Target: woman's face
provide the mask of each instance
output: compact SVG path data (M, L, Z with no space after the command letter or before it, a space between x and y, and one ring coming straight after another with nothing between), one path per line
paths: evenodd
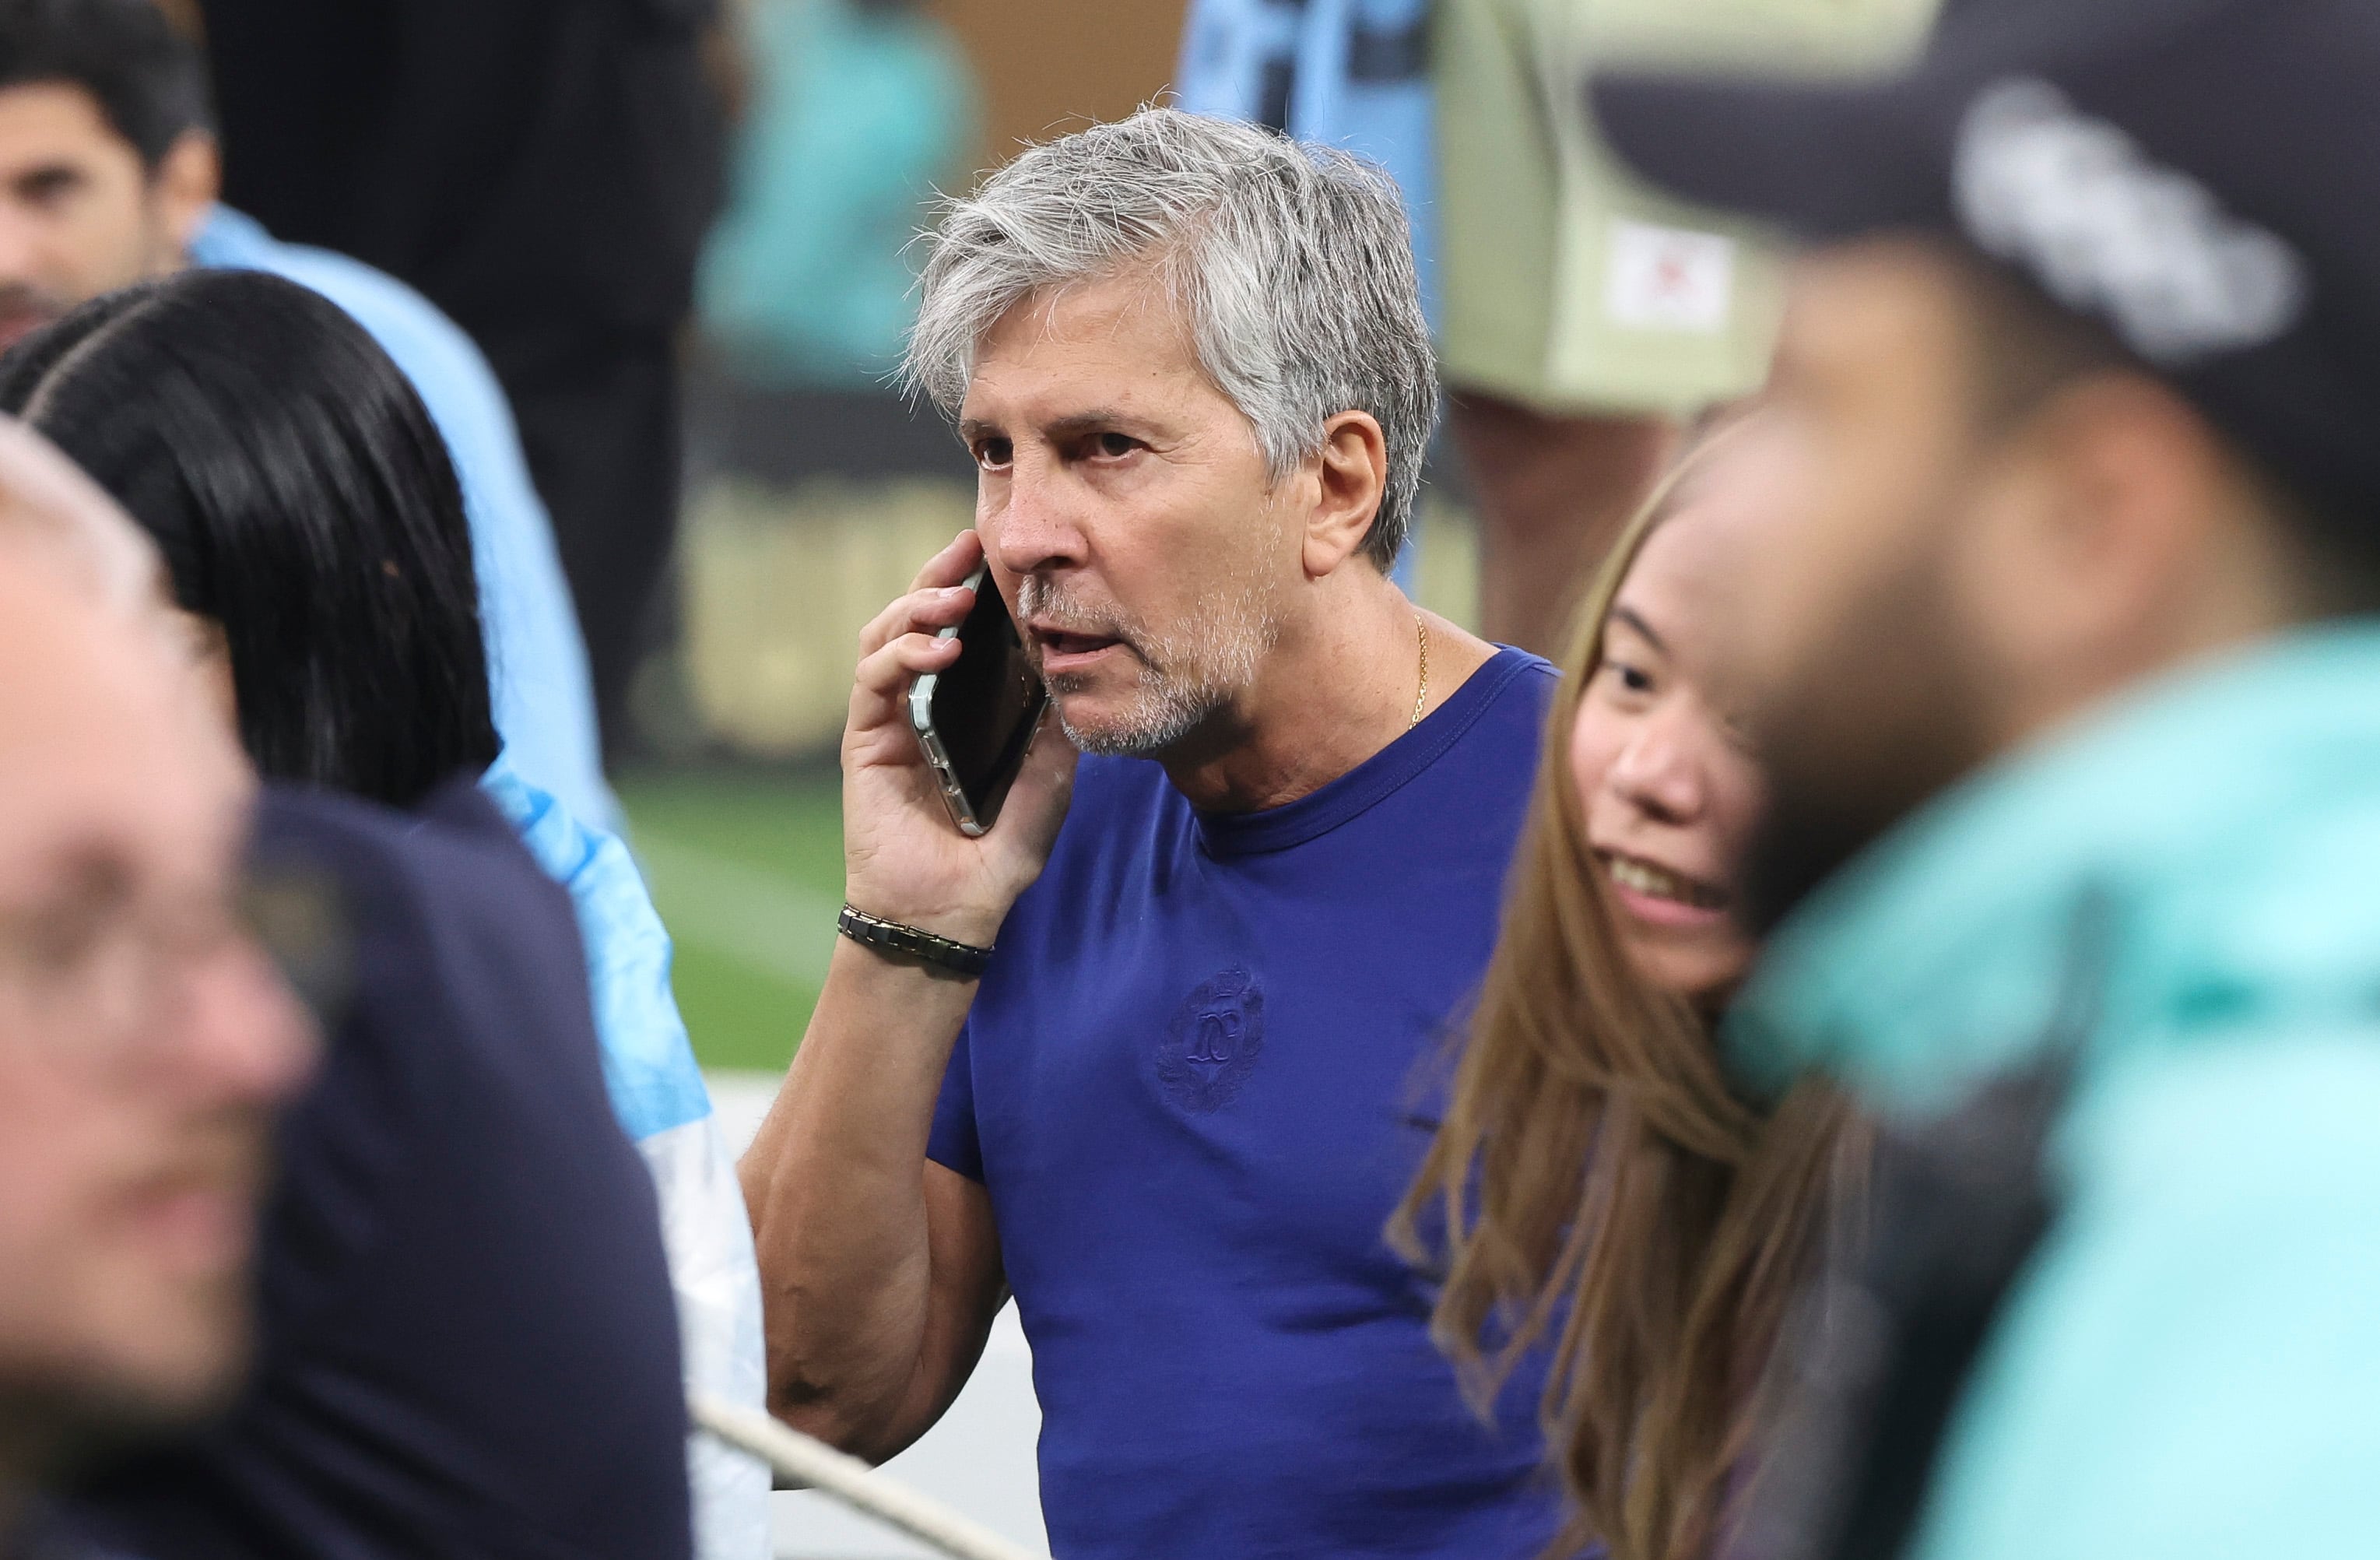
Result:
M1742 853L1764 804L1763 776L1714 680L1713 644L1725 605L1726 571L1737 563L1736 529L1690 498L1645 540L1617 596L1603 635L1601 658L1580 701L1569 752L1595 865L1604 875L1628 955L1645 981L1707 1006L1723 1003L1742 981L1757 949L1738 923Z

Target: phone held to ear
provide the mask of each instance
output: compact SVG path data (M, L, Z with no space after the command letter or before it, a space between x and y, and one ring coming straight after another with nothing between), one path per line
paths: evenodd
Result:
M1048 693L1033 667L988 566L979 566L966 582L975 591L974 604L963 623L941 630L937 638L959 637L963 650L948 669L917 676L910 690L909 715L955 824L966 835L979 837L990 829L1023 763L1048 701Z

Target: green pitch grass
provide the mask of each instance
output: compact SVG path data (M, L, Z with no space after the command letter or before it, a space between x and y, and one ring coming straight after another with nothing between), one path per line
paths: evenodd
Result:
M838 778L830 771L817 775L662 774L626 776L616 786L630 821L633 843L675 948L674 989L698 1055L706 1069L783 1069L807 1025L834 939L843 877Z

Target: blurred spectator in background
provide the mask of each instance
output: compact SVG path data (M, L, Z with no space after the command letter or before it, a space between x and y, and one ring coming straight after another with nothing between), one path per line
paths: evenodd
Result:
M936 182L962 173L978 131L971 77L948 31L915 0L751 0L744 14L752 90L738 128L729 205L710 238L700 274L700 312L706 335L735 379L752 386L881 389L890 383L914 309L914 275L904 255Z
M266 1188L273 1108L301 1082L314 1049L298 1007L249 934L237 908L252 783L234 746L190 689L188 671L157 617L155 560L94 488L15 425L0 426L0 1554L56 1560L93 1554L35 1505L39 1489L101 1450L179 1425L223 1404L236 1388L250 1347L255 1210Z
M463 480L483 598L497 721L515 765L594 823L613 827L617 810L601 774L585 656L545 514L528 477L501 391L469 340L410 289L345 257L274 242L252 221L215 203L219 165L208 118L203 63L195 46L167 26L152 0L0 0L0 340L12 340L88 298L193 263L261 269L287 274L331 298L369 329L406 372L437 420Z
M1430 63L1432 0L1191 0L1175 89L1184 110L1256 122L1304 140L1342 146L1387 168L1397 180L1412 227L1415 263L1425 311L1435 321L1439 313L1437 180Z
M502 392L469 340L413 291L346 257L273 241L254 222L213 202L219 171L207 110L205 65L192 43L168 28L152 0L0 0L0 338L9 341L89 297L192 263L265 269L311 286L364 323L422 394L461 470L486 617L497 724L515 765L590 821L614 827L617 806L604 783L583 646L543 508L528 478Z
M1771 68L1840 69L1897 58L1920 39L1936 0L1792 0L1759 6L1670 0L1194 0L1178 85L1184 107L1251 118L1301 138L1342 144L1386 165L1402 184L1433 293L1450 429L1474 495L1479 544L1480 628L1490 640L1555 654L1580 588L1668 457L1678 419L1755 390L1764 379L1774 328L1775 274L1746 230L1642 188L1615 167L1569 109L1572 84L1585 62L1603 57L1756 61Z
M1724 1551L1739 1494L1759 1478L1755 1383L1832 1210L1839 1171L1857 1165L1839 1095L1813 1079L1781 1100L1746 1103L1730 1090L1713 1033L1758 951L1742 922L1743 853L1765 800L1761 768L1742 739L1720 646L1732 576L1762 566L1756 527L1705 498L1706 443L1671 474L1614 547L1596 579L1552 715L1511 899L1437 1138L1391 1234L1440 1278L1433 1328L1482 1402L1545 1349L1554 1357L1540 1416L1549 1453L1572 1501L1565 1554L1600 1546L1614 1560L1696 1560Z
M2380 1148L2380 13L2364 0L1978 0L1954 8L1915 72L1873 88L1617 79L1595 92L1604 131L1634 165L1685 194L1779 221L1820 244L1796 272L1769 409L1715 456L1709 501L1755 512L1763 538L1727 620L1773 792L1752 876L1760 909L1792 909L1731 1020L1739 1085L1757 1096L1814 1067L1840 1075L1892 1129L1876 1166L1873 1249L1832 1273L1793 1351L1779 1461L1755 1493L1748 1554L2003 1557L2360 1553L2379 1528Z
M604 738L614 747L674 536L680 472L676 334L688 316L698 252L716 204L721 106L705 67L705 46L719 20L717 0L202 0L234 203L283 238L351 254L420 288L480 343L510 396L532 473L549 508L589 653Z
M757 1407L762 1392L759 1298L748 1225L729 1159L669 987L670 943L620 842L584 826L496 757L461 497L434 427L396 368L345 313L310 290L265 274L193 271L98 299L0 358L0 407L24 413L119 498L161 546L200 666L217 683L252 758L268 777L349 793L480 834L496 816L434 789L459 772L476 779L577 907L586 957L565 967L579 984L565 1011L583 1011L590 976L595 1031L616 1118L638 1145L658 1188L689 1375L703 1391ZM418 1413L428 1432L485 1437L529 1460L497 1465L487 1498L527 1501L541 1457L613 1456L615 1415L549 1424L538 1435L514 1435L546 1412L581 1414L565 1393L546 1410L481 1402L444 1360L419 1357L430 1334L397 1327L361 1377L397 1420ZM704 1438L692 1446L706 1555L765 1554L766 1477L759 1466ZM362 1450L404 1439L380 1415L364 1414L301 1469L312 1502L370 1501L358 1485L399 1474ZM294 1532L249 1534L257 1552L347 1553L363 1515L317 1518L283 1511ZM439 1498L416 1491L384 1553L435 1553ZM475 1274L585 1257L584 1283L604 1286L596 1252L551 1252L518 1230L522 1251L472 1256ZM487 1103L491 1115L540 1112L571 1098L572 1062L544 1094ZM565 1326L489 1289L490 1329ZM612 1358L600 1328L627 1322L561 1289L556 1305L587 1305L589 1359ZM498 1159L468 1174L520 1187L558 1166ZM328 1335L288 1355L294 1375L322 1368L339 1348ZM544 1354L486 1386L533 1395ZM598 1203L638 1228L652 1224L650 1200ZM266 1417L243 1454L273 1462L277 1420ZM535 1086L536 1068L521 1065L505 1088ZM347 1273L358 1286L377 1269L359 1260ZM613 1544L652 1530L628 1523Z

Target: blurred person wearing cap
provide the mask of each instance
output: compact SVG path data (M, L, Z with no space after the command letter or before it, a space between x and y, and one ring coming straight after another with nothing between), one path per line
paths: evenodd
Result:
M1582 587L1671 453L1680 425L1757 389L1767 372L1779 291L1776 255L1747 225L1654 190L1621 168L1572 107L1572 84L1588 63L1650 60L1836 76L1901 61L1920 43L1937 4L1931 0L1193 0L1176 82L1184 108L1236 116L1363 154L1390 170L1404 196L1448 391L1447 427L1471 494L1479 547L1479 627L1490 640L1555 655Z
M0 424L0 1554L46 1560L95 1553L39 1495L102 1450L178 1428L229 1400L249 1355L257 1207L267 1188L273 1109L304 1080L315 1046L297 1005L246 928L238 905L253 785L234 744L195 694L189 672L152 615L157 566L120 517L65 461L11 424Z
M2360 0L1969 0L1904 79L1839 90L1642 77L1598 79L1591 105L1616 148L1658 183L1803 234L1770 407L1715 464L1709 484L1773 518L1732 621L1773 796L1755 876L1778 929L1730 1028L1740 1086L1761 1094L1810 1069L1838 1074L1885 1123L1869 1250L1839 1262L1814 1293L1779 1381L1775 1456L1739 1525L1746 1554L1935 1557L2361 1553L2380 1523L2380 14Z
M345 255L276 241L249 217L217 203L222 166L210 115L205 60L198 45L169 25L154 0L0 0L0 347L93 296L190 265L273 271L327 296L373 335L420 393L451 451L466 492L489 642L496 720L515 768L594 825L617 828L617 808L603 777L587 656L545 507L533 483L504 392L470 338L410 287Z

